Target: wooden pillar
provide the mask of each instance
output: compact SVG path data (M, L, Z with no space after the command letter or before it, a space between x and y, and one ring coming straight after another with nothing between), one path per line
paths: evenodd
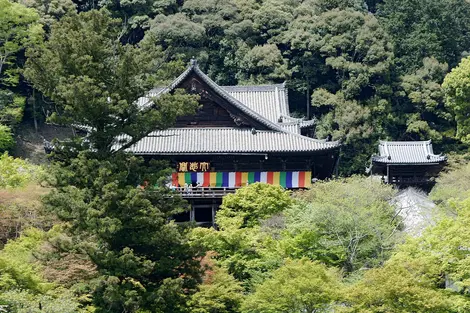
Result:
M390 165L387 164L387 184L390 184L391 183L390 172Z
M215 221L216 209L216 203L214 198L212 201L212 208L211 206L212 212L212 227L216 227Z
M195 220L195 213L194 202L192 201L190 201L190 207L191 205L190 214L190 222L194 222Z

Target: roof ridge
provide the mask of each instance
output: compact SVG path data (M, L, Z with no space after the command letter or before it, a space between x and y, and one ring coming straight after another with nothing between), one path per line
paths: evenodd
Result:
M421 145L424 144L428 145L433 143L432 142L431 140L413 141L395 141L379 140L379 141L381 145L400 144Z
M308 140L315 142L324 142L330 144L334 146L339 145L339 141L325 142L324 140L311 138L294 133L275 124L259 114L236 99L218 85L211 79L198 67L197 62L195 62L190 65L200 76L203 79L217 91L222 92L221 96L225 96L226 100L231 100L232 104L234 104L239 108L246 113L252 114L252 117L256 117L260 121L264 122L265 126L270 126L273 130L277 130L277 131L290 134Z
M218 86L224 89L246 90L259 91L275 91L276 89L277 88L286 90L284 84L264 84L262 85L224 85ZM161 86L161 85L153 87L149 92L154 91L159 91L159 92L169 87L171 84L167 86ZM175 79L175 80L179 80L179 76Z
M172 127L160 130L155 130L154 132L173 130L195 130L193 131L200 130L233 130L248 131L252 131L253 129L254 128L246 127L236 127L224 126L220 127L214 126L210 126L208 127ZM258 132L279 132L276 130L268 129L270 130L263 130L255 129L257 133ZM280 132L282 133L286 133L294 135L296 135L295 133L285 132ZM300 137L311 139L312 139L314 138L303 136ZM313 139L316 140L317 141L321 141L323 140L317 139Z
M275 91L275 88L280 88L285 89L285 86L282 84L263 84L261 85L220 85L219 87L226 89L253 89L257 90L258 89L266 89L270 91Z
M277 123L280 125L296 125L300 124L301 121L292 121L284 122L285 121Z
M288 119L295 120L307 120L304 118L299 118L293 117L289 115L285 114L281 114L281 117L284 117Z

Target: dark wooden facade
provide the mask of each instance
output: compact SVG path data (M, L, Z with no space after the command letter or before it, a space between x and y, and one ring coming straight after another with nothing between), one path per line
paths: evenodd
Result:
M329 151L313 155L311 154L299 154L277 153L273 154L263 153L223 155L217 155L213 154L205 155L186 155L164 156L144 156L148 160L164 160L168 161L172 168L177 171L179 162L206 162L210 163L210 171L217 172L237 172L272 171L308 171L312 172L312 178L321 179L330 178L336 170L338 159L337 153Z
M435 179L445 164L439 163L432 163L430 164L382 164L374 166L374 174L380 175L385 183L393 184L405 187L407 186L424 185L434 185Z

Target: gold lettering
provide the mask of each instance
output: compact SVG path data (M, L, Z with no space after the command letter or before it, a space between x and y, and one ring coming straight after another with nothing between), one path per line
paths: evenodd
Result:
M180 172L184 172L188 171L188 162L179 162L179 164L178 171Z
M207 162L201 162L200 165L200 170L203 171L208 171L209 169L209 163Z
M196 172L197 171L199 167L197 162L190 162L189 166L189 170L192 171Z

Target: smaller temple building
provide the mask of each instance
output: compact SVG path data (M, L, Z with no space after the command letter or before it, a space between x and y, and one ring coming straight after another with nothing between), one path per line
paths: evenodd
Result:
M447 157L443 155L438 155L434 154L431 140L427 141L380 141L379 146L379 151L378 155L373 155L371 162L371 175L380 175L385 183L394 184L401 186L420 185L432 184L435 178L442 169L446 163Z

